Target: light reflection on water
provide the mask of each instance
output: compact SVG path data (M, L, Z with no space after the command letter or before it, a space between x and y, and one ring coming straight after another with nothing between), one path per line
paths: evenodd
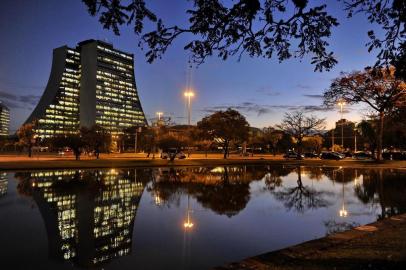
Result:
M130 269L205 269L302 242L400 213L406 212L406 173L394 170L376 170L312 167L260 166L241 166L237 167L207 167L131 169L41 171L0 174L0 243L8 243L1 246L2 265L11 266L15 269L73 269L77 268Z

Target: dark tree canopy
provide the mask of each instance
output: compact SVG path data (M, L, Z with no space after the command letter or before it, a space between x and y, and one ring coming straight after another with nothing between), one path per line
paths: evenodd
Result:
M183 47L191 52L193 62L202 63L208 56L216 55L225 60L229 56L247 54L251 56L260 56L268 58L276 57L280 62L293 57L301 58L306 55L310 55L316 71L330 70L337 62L332 52L328 50L328 39L331 35L331 30L339 24L337 19L327 12L328 1L324 4L316 4L312 1L304 0L239 0L226 2L221 0L197 0L189 1L194 5L186 11L189 23L184 26L174 25L168 26L146 6L146 0L82 0L86 5L90 14L98 17L104 28L113 30L115 34L120 35L120 26L125 24L133 26L135 34L140 36L140 45L146 45L147 49L146 55L148 62L153 62L156 58L160 58L175 39L184 34L190 34L193 38ZM347 13L349 18L360 13L366 16L371 23L377 23L382 27L385 34L383 38L377 36L374 31L369 31L370 42L367 44L370 51L374 49L379 50L377 64L390 64L395 65L400 76L406 77L406 32L405 28L406 16L406 0L340 0L342 7ZM144 25L152 22L156 29L146 31Z
M226 158L228 154L228 150L230 142L242 142L248 140L248 135L249 125L244 116L237 111L232 109L228 109L225 111L220 111L216 112L211 115L205 117L200 121L197 124L198 127L207 138L212 139L216 139L219 141L221 141L224 149L224 158Z
M333 105L342 100L350 104L363 103L367 104L372 110L378 114L379 118L377 148L377 160L381 159L383 131L384 127L384 117L397 108L406 107L406 83L395 77L395 69L391 67L389 68L368 68L363 71L358 71L347 74L343 72L340 77L334 79L329 89L324 92L324 101L326 105Z

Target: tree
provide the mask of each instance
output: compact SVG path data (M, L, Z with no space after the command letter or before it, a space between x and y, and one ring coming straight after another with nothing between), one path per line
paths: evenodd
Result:
M274 155L276 155L276 151L278 143L279 142L280 142L283 136L282 132L278 131L271 127L269 127L263 129L263 136L262 138L265 144L271 148L272 148L273 154Z
M82 148L86 145L85 143L79 134L67 134L65 135L61 135L51 138L50 142L53 146L58 148L69 147L73 151L76 160L79 160L82 152Z
M327 5L316 5L313 1L303 0L240 0L229 3L219 0L193 0L193 8L187 10L189 24L183 27L178 25L168 26L146 6L145 0L122 1L118 0L82 0L86 5L91 16L99 16L100 23L107 29L112 29L116 36L120 34L119 26L124 24L133 25L134 33L140 37L139 46L146 45L148 49L146 55L148 62L153 62L156 58L160 58L177 38L183 35L188 34L194 38L185 45L183 49L191 51L193 62L201 63L209 56L216 54L224 60L229 56L247 54L251 56L277 57L280 62L293 57L303 58L308 54L312 55L311 63L315 65L315 70L330 70L337 62L332 52L328 51L328 41L332 28L338 26L338 20L327 12ZM405 17L406 4L405 0L345 0L343 7L350 17L360 13L364 14L371 23L381 25L385 38L380 38L372 31L367 32L370 38L369 51L375 49L379 50L377 65L390 63L396 66L398 75L406 79L406 40ZM152 31L145 31L144 26L145 21L156 23L156 28Z
M19 128L17 132L17 135L19 139L19 141L18 143L23 146L27 147L28 151L28 157L31 157L32 155L32 148L35 142L35 133L34 126L35 128L35 123L26 123Z
M177 151L178 152L181 147L184 146L184 142L178 138L172 135L166 134L159 139L157 143L158 147L166 151L171 148L175 148ZM171 154L169 155L170 161L173 161L175 159L176 155L175 154Z
M313 136L305 137L303 140L303 147L310 151L311 151L315 152L319 154L321 150L321 148L323 144L323 138L319 135L315 135Z
M213 140L215 139L220 142L224 150L224 159L226 159L229 153L229 147L231 142L242 142L247 140L248 138L249 125L244 116L237 111L229 108L225 111L218 111L210 115L205 117L197 123L197 127L201 130L206 138Z
M374 121L370 120L370 121L363 120L357 125L357 129L365 141L367 144L368 142L369 147L372 152L376 152L375 151L377 147L377 138L376 129Z
M141 132L138 138L139 138L139 144L140 148L147 152L147 157L149 157L151 153L155 153L156 146L159 127L144 127ZM153 154L153 158L154 156L156 154Z
M366 104L374 111L378 114L379 119L377 147L377 160L381 160L384 120L385 116L396 108L406 106L406 85L404 81L395 78L395 72L394 68L367 68L363 71L358 71L350 73L343 73L338 78L334 79L329 89L324 94L324 103L328 106L333 106L339 101L344 101L350 104L362 103Z
M324 128L325 123L325 119L320 119L315 116L306 116L303 111L296 111L291 113L287 113L286 112L281 124L277 126L285 132L293 137L297 141L298 153L298 158L300 158L302 151L303 138L312 135L319 130Z
M97 159L99 159L99 156L100 152L104 150L104 151L108 150L111 143L111 136L106 130L101 127L97 125L94 125L94 126L90 128L82 127L80 130L81 139L82 139L84 147L86 147L89 153L90 152L94 152Z

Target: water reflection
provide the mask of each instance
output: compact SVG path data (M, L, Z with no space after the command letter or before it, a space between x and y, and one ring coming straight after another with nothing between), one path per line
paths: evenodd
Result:
M406 212L406 185L404 172L393 170L373 170L342 168L279 166L221 166L217 167L201 167L94 170L71 170L17 173L14 177L18 180L17 191L22 196L27 197L37 205L46 228L49 257L61 261L70 261L76 266L91 268L98 267L109 268L106 264L126 255L127 269L134 268L142 269L147 268L145 262L152 264L147 267L162 269L205 269L229 261L235 260L343 230L389 216ZM187 234L189 264L181 268L176 243L180 240L179 233ZM0 188L8 185L5 175L0 174ZM141 220L139 231L134 230L134 223ZM181 217L179 223L170 218L174 215ZM134 245L135 238L140 241L141 245ZM141 202L142 195L150 200ZM143 216L135 216L142 209Z
M249 186L252 181L259 180L263 177L263 168L255 167L228 167L203 168L180 168L182 169L167 168L156 170L153 179L152 185L147 189L154 194L156 203L169 205L179 201L180 197L184 194L194 197L203 207L211 210L218 214L231 217L237 214L244 209L250 198Z
M1 173L0 171L0 197L1 197L5 195L6 195L8 187L8 181L6 177L6 173Z
M302 171L302 167L297 167L295 170L297 174L297 185L290 187L285 187L281 189L273 190L272 192L277 199L283 202L287 210L295 210L302 213L309 209L315 209L329 206L331 203L326 199L334 194L331 192L321 190L317 190L313 187L304 185L302 180L302 176L307 174L305 173L310 171L306 170ZM314 175L318 173L309 175L310 179ZM319 179L316 176L315 179Z
M45 223L48 236L49 256L54 259L71 260L77 265L85 267L92 267L118 257L131 253L133 226L136 212L144 187L143 183L137 181L136 170L119 171L115 170L105 171L91 171L65 170L60 171L25 173L16 173L16 178L20 180L17 188L21 194L32 196L38 207Z

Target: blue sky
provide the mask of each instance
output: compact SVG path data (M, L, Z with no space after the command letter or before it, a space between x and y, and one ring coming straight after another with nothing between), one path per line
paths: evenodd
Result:
M11 108L11 131L16 130L27 117L35 106L47 83L51 67L53 49L63 45L74 46L80 41L93 38L110 41L116 48L135 54L135 73L138 90L147 118L155 117L155 112L162 111L179 123L185 123L185 101L182 94L187 84L189 54L182 49L188 37L183 37L175 42L162 59L150 64L146 63L143 51L137 46L138 40L130 27L123 27L120 36L115 36L111 31L103 29L96 18L89 15L84 4L79 0L3 0L0 12L0 99ZM252 126L261 127L278 124L286 111L305 106L319 106L322 100L318 97L329 85L332 79L339 75L340 71L346 72L360 69L375 62L375 53L368 53L365 45L368 40L367 31L374 28L362 15L347 20L340 3L325 0L316 2L328 2L330 12L339 19L341 25L334 29L330 40L331 48L338 58L339 64L330 72L314 72L309 59L294 59L281 63L273 59L243 57L239 62L237 58L229 58L226 62L212 56L203 64L192 70L192 85L196 93L193 103L192 122L196 122L213 110L230 106L238 109L245 115ZM150 0L151 9L169 23L186 23L185 11L189 3L185 0ZM327 118L329 128L340 118L336 110L329 112L314 111L313 114ZM365 110L362 106L353 106L345 117L358 122Z

